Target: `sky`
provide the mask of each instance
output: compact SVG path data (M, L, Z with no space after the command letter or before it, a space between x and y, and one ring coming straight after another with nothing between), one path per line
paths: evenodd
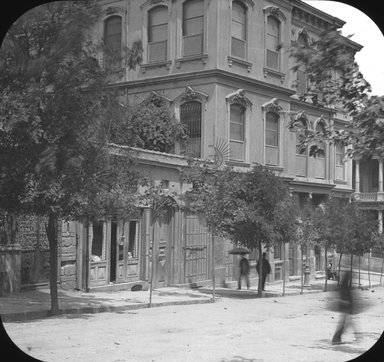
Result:
M355 7L336 1L314 0L303 0L304 2L346 22L342 29L342 35L346 36L354 33L351 39L363 46L363 49L357 53L355 58L365 79L371 84L372 91L372 95L384 95L384 69L383 65L384 55L384 36L380 29L370 17Z

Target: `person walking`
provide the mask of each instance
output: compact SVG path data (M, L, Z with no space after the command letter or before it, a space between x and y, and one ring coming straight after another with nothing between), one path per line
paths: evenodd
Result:
M265 285L266 279L268 274L271 273L271 267L269 262L267 258L266 259L266 254L267 253L263 252L262 257L262 276L261 274L262 282L262 290L265 291ZM256 265L256 270L259 275L259 260Z
M354 302L352 293L350 281L351 275L350 270L344 273L341 283L339 291L339 298L337 307L340 313L341 313L339 321L332 339L332 344L338 344L342 343L341 338L347 326L352 326L355 333L356 339L358 338L357 334L358 334L356 327L353 323L351 315L353 314L354 310Z
M239 264L240 274L239 273L238 287L239 291L241 288L241 284L242 278L245 278L247 287L248 290L250 286L249 275L249 263L247 258L246 258L243 254Z

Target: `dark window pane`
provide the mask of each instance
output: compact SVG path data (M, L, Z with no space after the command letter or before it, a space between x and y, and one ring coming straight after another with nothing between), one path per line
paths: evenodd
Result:
M267 67L274 69L279 69L279 54L280 53L269 50L267 50L267 54L266 63Z

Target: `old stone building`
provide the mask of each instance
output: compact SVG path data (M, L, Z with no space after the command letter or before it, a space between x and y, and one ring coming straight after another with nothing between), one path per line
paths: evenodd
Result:
M305 69L291 70L293 64L286 51L292 42L312 43L325 30L333 26L341 28L345 22L297 0L101 0L104 11L102 20L92 31L95 41L103 40L107 47L119 51L139 40L143 43L143 62L137 70L130 70L117 62L110 65L115 69L112 84L119 89L123 101L128 104L140 103L154 92L166 99L177 120L190 128L191 137L186 147L177 146L172 154L136 149L136 156L142 172L171 191L181 194L189 187L180 181L179 169L187 164L184 155L204 159L222 156L224 161L245 172L251 169L254 163L266 165L289 184L292 194L296 194L303 204L309 200L316 208L331 194L348 198L353 191L352 176L352 161L345 158L343 148L325 143L321 146L324 152L318 157L311 157L307 149L298 148L299 139L296 131L287 127L292 112L300 112L299 122L308 129L320 130L329 125L341 128L349 119L335 110L316 105L312 94L308 93ZM214 263L212 256L212 236L196 215L188 215L181 211L171 211L151 228L149 209L144 208L135 217L127 220L117 216L88 226L78 223L63 223L60 256L62 285L81 289L146 287L150 277L152 246L154 254L154 286L160 286L210 282L214 267L217 281L236 279L238 260L227 254L232 245L226 240L215 240ZM273 269L269 281L282 279L284 266L286 277L300 274L301 256L299 248L291 245L277 246L267 252ZM325 268L323 250L312 250L306 256L310 262L312 272ZM345 43L354 51L359 51L361 46L346 38ZM220 145L229 145L230 154L220 151ZM254 266L256 253L252 251L250 258Z

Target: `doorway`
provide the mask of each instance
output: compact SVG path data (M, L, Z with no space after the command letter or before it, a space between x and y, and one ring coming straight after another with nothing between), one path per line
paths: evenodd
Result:
M116 220L112 220L111 223L111 233L110 254L110 282L115 284L116 280L116 276L117 256L117 224Z

